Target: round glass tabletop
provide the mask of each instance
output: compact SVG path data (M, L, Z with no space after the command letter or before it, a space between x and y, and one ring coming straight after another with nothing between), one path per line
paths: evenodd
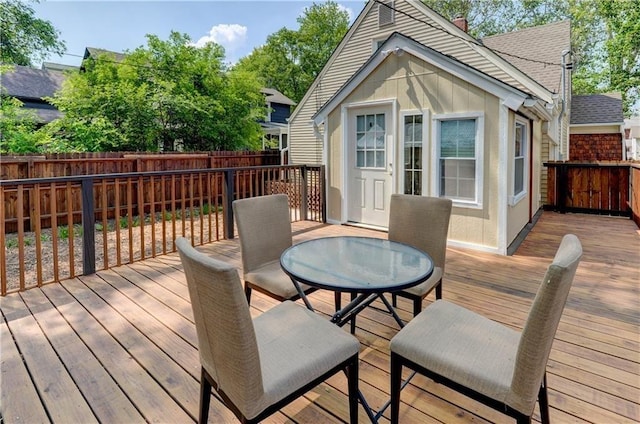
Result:
M433 271L433 263L429 255L418 249L402 243L382 239L365 237L340 236L315 239L296 244L289 248L282 254L280 262L284 271L295 280L315 287L337 291L371 293L401 290L418 284L429 278Z

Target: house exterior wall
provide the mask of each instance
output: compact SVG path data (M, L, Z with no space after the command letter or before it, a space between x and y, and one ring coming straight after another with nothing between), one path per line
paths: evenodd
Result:
M530 220L531 216L542 206L542 188L541 184L537 184L541 179L542 173L547 171L542 165L543 150L548 150L548 143L543 143L542 125L541 121L534 121L528 120L531 127L530 136L530 144L527 148L529 155L527 159L530 165L528 165L528 172L534 184L526 186L527 194L516 203L509 203L507 213L507 244L511 244L515 239L519 233ZM508 179L509 189L513 183L514 166L513 161L509 161ZM510 141L514 135L515 115L511 114L509 120L509 127ZM514 147L513 143L509 143L509 158L514 158Z
M448 240L467 245L473 245L494 249L498 247L499 184L504 184L504 177L499 170L500 148L500 101L497 97L415 57L406 54L402 56L389 55L376 70L345 99L343 106L356 104L363 107L369 102L393 100L397 108L396 121L401 122L402 112L425 113L428 127L424 144L427 157L424 168L427 180L423 185L424 195L438 195L431 192L435 176L433 151L434 139L434 115L454 113L481 113L484 120L483 173L483 202L481 208L453 207ZM342 164L345 156L342 123L343 111L338 107L330 113L325 123L327 146L327 168L328 188L327 211L329 221L341 222L345 219L342 215L344 208L346 172ZM394 169L399 170L400 145L399 134L395 133ZM394 173L393 186L397 193L400 186L400 172ZM513 122L513 112L508 112L509 119Z
M270 122L281 123L286 124L288 119L290 115L290 106L278 103L270 103L271 110L270 117Z
M623 159L623 150L622 133L616 133L572 134L570 135L570 159L577 161L600 161L613 160L615 161Z
M379 28L377 5L365 9L352 28L354 32L346 37L336 50L338 53L325 67L310 90L294 112L290 121L291 163L319 163L322 159L322 139L318 138L311 123L312 116L358 69L372 55L374 42L385 39L394 32L406 34L416 41L457 59L514 87L528 91L523 85L486 58L477 47L460 40L455 40L445 31L438 30L440 23L432 20L423 13L423 9L409 1L395 1L393 7L406 14L395 12L395 23ZM436 28L414 19L408 16L418 17L424 21L430 21ZM459 29L459 34L463 37L464 33Z

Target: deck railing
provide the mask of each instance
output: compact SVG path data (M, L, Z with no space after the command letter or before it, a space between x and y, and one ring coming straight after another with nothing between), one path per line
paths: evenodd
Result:
M550 162L544 164L548 169L547 209L563 212L576 212L626 216L630 216L632 209L631 201L632 195L631 175L632 165L628 163L584 163L562 162Z
M322 166L291 165L128 173L0 181L0 295L71 278L175 251L175 239L180 236L189 238L195 246L234 236L234 223L231 203L236 199L279 193L289 194L291 221L308 220L325 222L324 170ZM7 209L11 211L12 219L6 219Z

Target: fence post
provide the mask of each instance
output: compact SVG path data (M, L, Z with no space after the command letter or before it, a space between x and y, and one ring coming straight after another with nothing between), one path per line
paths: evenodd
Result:
M82 206L83 243L83 275L87 275L95 273L95 234L94 230L95 216L95 211L93 187L93 178L83 178L81 184Z
M327 222L327 207L326 209L327 203L325 186L325 165L320 165L320 180L319 184L320 188L319 187L321 202L321 212L322 222L325 223Z
M224 235L225 239L234 239L234 220L232 206L234 198L234 171L230 169L226 169L224 175L224 182L223 205Z
M308 220L308 198L307 175L307 165L302 165L300 170L301 172L301 203L300 208L301 218L304 220Z
M558 208L559 212L563 214L566 213L566 204L568 193L568 166L564 163L559 165L557 170L556 187L556 191L558 194Z

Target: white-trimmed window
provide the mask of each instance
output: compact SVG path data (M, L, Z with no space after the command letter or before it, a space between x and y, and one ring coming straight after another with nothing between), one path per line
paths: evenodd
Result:
M528 168L529 129L528 123L525 119L516 118L514 129L513 146L514 157L513 160L513 172L512 195L510 201L511 205L515 204L527 194Z
M482 157L484 126L484 119L482 113L471 113L469 114L459 114L441 115L434 117L436 132L435 140L436 152L435 152L437 176L435 180L436 186L435 192L440 196L452 199L457 206L482 207L482 188L483 162Z
M402 115L403 128L402 126L403 160L403 194L420 195L426 194L426 190L423 189L424 173L424 144L426 124L426 116L421 113L404 112Z

